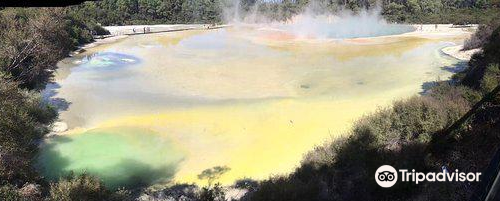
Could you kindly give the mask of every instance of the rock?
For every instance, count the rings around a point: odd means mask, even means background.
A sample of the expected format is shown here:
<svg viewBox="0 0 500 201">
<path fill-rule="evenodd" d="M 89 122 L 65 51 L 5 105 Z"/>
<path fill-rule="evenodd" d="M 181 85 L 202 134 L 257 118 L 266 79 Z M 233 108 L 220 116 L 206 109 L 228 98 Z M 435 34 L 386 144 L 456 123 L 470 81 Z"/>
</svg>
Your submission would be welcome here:
<svg viewBox="0 0 500 201">
<path fill-rule="evenodd" d="M 40 185 L 36 184 L 32 184 L 26 183 L 20 190 L 19 188 L 19 192 L 22 196 L 23 197 L 28 199 L 26 200 L 40 200 L 41 198 L 41 194 Z"/>
<path fill-rule="evenodd" d="M 60 133 L 64 132 L 68 130 L 68 127 L 66 123 L 62 122 L 55 122 L 53 125 L 52 131 L 56 133 Z"/>
</svg>

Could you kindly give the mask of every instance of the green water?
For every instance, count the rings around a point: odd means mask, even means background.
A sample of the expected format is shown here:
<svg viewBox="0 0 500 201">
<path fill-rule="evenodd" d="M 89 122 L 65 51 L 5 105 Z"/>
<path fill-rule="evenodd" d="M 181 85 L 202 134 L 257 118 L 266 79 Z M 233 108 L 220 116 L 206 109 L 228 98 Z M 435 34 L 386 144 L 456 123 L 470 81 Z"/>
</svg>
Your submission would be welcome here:
<svg viewBox="0 0 500 201">
<path fill-rule="evenodd" d="M 105 185 L 112 188 L 141 186 L 168 180 L 172 178 L 176 171 L 176 166 L 185 156 L 167 139 L 149 130 L 133 128 L 113 128 L 111 129 L 101 129 L 91 130 L 78 135 L 58 136 L 50 139 L 43 145 L 41 153 L 38 159 L 40 170 L 48 178 L 54 180 L 60 177 L 69 174 L 71 170 L 76 174 L 87 173 L 98 176 L 104 181 Z"/>
</svg>

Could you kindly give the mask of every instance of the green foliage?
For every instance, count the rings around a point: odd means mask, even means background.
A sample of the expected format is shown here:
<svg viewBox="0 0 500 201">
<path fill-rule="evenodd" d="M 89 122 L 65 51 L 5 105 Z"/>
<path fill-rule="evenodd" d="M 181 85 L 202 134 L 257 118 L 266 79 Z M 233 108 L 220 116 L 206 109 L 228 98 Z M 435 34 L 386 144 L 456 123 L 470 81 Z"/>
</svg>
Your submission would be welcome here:
<svg viewBox="0 0 500 201">
<path fill-rule="evenodd" d="M 478 48 L 480 48 L 486 44 L 493 31 L 494 27 L 493 27 L 489 25 L 481 25 L 477 28 L 479 29 L 468 39 L 464 42 L 464 50 L 468 50 Z"/>
<path fill-rule="evenodd" d="M 414 97 L 404 101 L 396 101 L 391 109 L 384 109 L 380 111 L 375 115 L 369 116 L 359 121 L 354 127 L 354 133 L 359 133 L 366 132 L 375 137 L 377 144 L 388 148 L 415 141 L 423 143 L 429 143 L 433 133 L 449 125 L 467 111 L 468 107 L 467 101 L 463 99 L 449 99 L 438 101 L 436 99 L 427 97 Z"/>
<path fill-rule="evenodd" d="M 0 72 L 10 76 L 15 81 L 23 88 L 40 90 L 44 88 L 46 83 L 50 81 L 56 68 L 56 63 L 67 55 L 79 45 L 93 41 L 91 32 L 100 33 L 104 31 L 96 24 L 87 24 L 81 16 L 73 15 L 69 15 L 65 9 L 60 8 L 48 9 L 50 8 L 38 9 L 26 8 L 24 9 L 5 9 L 0 11 L 0 45 Z M 92 26 L 91 30 L 88 26 Z"/>
<path fill-rule="evenodd" d="M 219 23 L 223 21 L 224 9 L 237 7 L 235 2 L 227 0 L 105 0 L 97 2 L 88 2 L 72 8 L 73 12 L 97 22 L 107 25 L 150 24 L 167 23 Z M 343 0 L 339 1 L 323 0 L 317 0 L 312 8 L 313 12 L 336 12 L 346 8 L 355 12 L 381 5 L 383 16 L 390 21 L 412 23 L 451 23 L 456 24 L 479 23 L 485 23 L 490 19 L 495 18 L 499 12 L 497 8 L 491 6 L 489 2 L 484 0 L 472 1 L 423 0 L 425 1 L 409 0 L 392 1 L 386 0 L 382 1 L 370 0 Z M 256 9 L 264 17 L 274 20 L 288 20 L 294 15 L 311 8 L 309 3 L 314 1 L 304 0 L 263 1 L 249 0 L 241 0 L 239 4 L 241 15 L 250 14 Z"/>
<path fill-rule="evenodd" d="M 57 113 L 55 109 L 42 100 L 41 95 L 36 91 L 43 89 L 50 80 L 56 67 L 56 63 L 79 45 L 93 41 L 90 31 L 101 28 L 95 23 L 91 29 L 86 21 L 80 21 L 78 17 L 69 15 L 66 9 L 60 8 L 9 8 L 0 10 L 0 62 L 0 186 L 0 200 L 36 200 L 41 199 L 40 186 L 35 183 L 43 183 L 42 179 L 34 169 L 32 159 L 36 156 L 38 149 L 38 144 L 44 135 L 49 132 L 51 123 L 56 119 Z"/>
<path fill-rule="evenodd" d="M 5 186 L 0 186 L 0 200 L 7 201 L 24 201 L 24 200 L 18 191 L 18 189 L 11 185 L 3 185 Z"/>
<path fill-rule="evenodd" d="M 460 85 L 453 85 L 448 82 L 439 82 L 436 86 L 432 87 L 431 91 L 429 95 L 439 101 L 455 100 L 464 99 L 470 104 L 468 105 L 472 105 L 476 103 L 482 98 L 482 94 L 479 92 L 469 87 Z"/>
<path fill-rule="evenodd" d="M 50 194 L 47 200 L 50 201 L 72 201 L 76 200 L 95 201 L 100 201 L 104 200 L 109 201 L 122 201 L 131 200 L 129 193 L 127 191 L 121 190 L 113 192 L 105 188 L 103 184 L 98 178 L 85 174 L 77 176 L 71 175 L 67 177 L 60 180 L 59 182 L 50 184 Z"/>
<path fill-rule="evenodd" d="M 32 168 L 32 164 L 31 160 L 36 153 L 37 149 L 36 142 L 40 140 L 49 130 L 49 126 L 57 115 L 54 109 L 43 102 L 38 94 L 18 89 L 17 84 L 0 77 L 0 178 L 3 182 L 7 182 L 19 185 L 29 181 L 33 181 L 37 177 Z"/>
<path fill-rule="evenodd" d="M 20 84 L 21 87 L 31 89 L 42 89 L 52 76 L 52 71 L 56 68 L 55 63 L 69 52 L 69 40 L 62 24 L 60 13 L 46 9 L 39 10 L 29 9 L 5 9 L 0 12 L 0 27 L 3 31 L 0 34 L 0 60 L 4 61 L 0 67 L 0 71 L 4 72 Z"/>
<path fill-rule="evenodd" d="M 258 185 L 258 182 L 255 180 L 248 178 L 243 178 L 245 179 L 240 179 L 236 181 L 235 180 L 234 187 L 237 188 L 242 189 L 246 189 L 250 191 L 254 191 Z"/>
<path fill-rule="evenodd" d="M 495 85 L 499 83 L 500 79 L 498 69 L 499 64 L 500 66 L 500 26 L 494 30 L 488 38 L 487 43 L 483 45 L 482 51 L 474 55 L 471 59 L 469 63 L 470 68 L 459 74 L 459 76 L 464 78 L 461 81 L 463 84 L 479 90 L 483 92 L 488 92 L 495 87 Z"/>
<path fill-rule="evenodd" d="M 217 0 L 105 0 L 97 2 L 86 2 L 81 5 L 70 8 L 75 15 L 84 16 L 92 21 L 99 22 L 105 25 L 127 25 L 134 24 L 185 23 L 216 23 L 222 21 L 222 6 L 224 2 Z"/>
<path fill-rule="evenodd" d="M 402 22 L 406 21 L 407 16 L 406 15 L 404 12 L 404 8 L 405 9 L 404 5 L 393 2 L 390 2 L 390 3 L 386 5 L 384 9 L 382 14 L 390 21 L 395 21 Z"/>
<path fill-rule="evenodd" d="M 203 187 L 200 192 L 197 200 L 202 201 L 225 201 L 225 195 L 224 190 L 220 183 L 216 183 L 213 187 Z"/>
<path fill-rule="evenodd" d="M 495 63 L 487 66 L 480 84 L 481 89 L 482 89 L 486 92 L 492 91 L 495 87 L 499 85 L 500 77 L 500 64 L 496 63 Z"/>
</svg>

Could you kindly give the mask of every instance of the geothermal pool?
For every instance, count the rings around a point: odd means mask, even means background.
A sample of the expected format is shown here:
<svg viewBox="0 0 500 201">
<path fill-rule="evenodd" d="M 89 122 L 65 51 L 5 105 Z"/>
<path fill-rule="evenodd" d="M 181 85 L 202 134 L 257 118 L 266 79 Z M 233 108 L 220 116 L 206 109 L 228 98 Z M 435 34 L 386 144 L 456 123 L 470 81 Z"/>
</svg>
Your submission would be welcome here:
<svg viewBox="0 0 500 201">
<path fill-rule="evenodd" d="M 226 185 L 243 178 L 263 179 L 272 175 L 289 173 L 299 164 L 303 155 L 315 146 L 345 133 L 354 120 L 382 106 L 386 106 L 394 100 L 419 94 L 424 83 L 448 78 L 458 61 L 443 55 L 440 49 L 463 41 L 467 33 L 426 35 L 409 34 L 343 39 L 314 37 L 309 34 L 300 36 L 288 31 L 250 26 L 210 30 L 197 30 L 132 36 L 110 43 L 91 48 L 85 52 L 60 62 L 55 82 L 47 88 L 46 94 L 60 109 L 60 120 L 68 126 L 68 130 L 45 141 L 38 159 L 41 171 L 46 177 L 54 179 L 71 171 L 78 173 L 85 172 L 101 176 L 106 184 L 113 187 L 174 182 L 193 182 L 203 184 L 197 177 L 203 170 L 216 166 L 226 166 L 231 169 L 218 180 Z"/>
</svg>

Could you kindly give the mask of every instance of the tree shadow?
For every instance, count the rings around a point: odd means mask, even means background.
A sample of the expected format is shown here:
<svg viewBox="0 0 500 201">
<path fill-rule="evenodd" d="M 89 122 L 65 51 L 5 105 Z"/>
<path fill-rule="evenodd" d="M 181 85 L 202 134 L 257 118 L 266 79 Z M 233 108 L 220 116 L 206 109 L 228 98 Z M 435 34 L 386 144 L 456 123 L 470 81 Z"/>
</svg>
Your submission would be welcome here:
<svg viewBox="0 0 500 201">
<path fill-rule="evenodd" d="M 105 170 L 89 168 L 76 170 L 71 169 L 72 162 L 67 157 L 63 156 L 58 147 L 62 144 L 72 142 L 71 138 L 64 136 L 54 136 L 41 146 L 40 152 L 36 158 L 36 168 L 44 177 L 50 181 L 56 181 L 71 174 L 78 175 L 85 173 L 91 175 L 96 176 L 103 181 L 106 186 L 112 189 L 124 188 L 131 189 L 145 187 L 157 183 L 165 183 L 170 181 L 174 176 L 177 171 L 177 168 L 182 159 L 165 165 L 157 166 L 153 166 L 137 160 L 128 158 L 121 161 L 108 167 L 105 167 Z"/>
<path fill-rule="evenodd" d="M 460 61 L 456 63 L 449 66 L 440 67 L 442 68 L 440 69 L 453 73 L 458 73 L 464 71 L 468 66 L 468 62 L 464 61 Z"/>
<path fill-rule="evenodd" d="M 121 188 L 125 188 L 129 189 L 145 187 L 149 186 L 156 183 L 165 183 L 171 181 L 177 171 L 178 163 L 173 163 L 156 167 L 144 163 L 133 159 L 125 159 L 119 163 L 109 168 L 109 170 L 118 172 L 122 172 L 125 174 L 117 174 L 97 175 L 105 181 L 105 185 L 109 187 L 114 189 Z M 94 172 L 94 170 L 90 169 L 87 171 L 90 173 Z"/>
<path fill-rule="evenodd" d="M 60 177 L 65 176 L 68 172 L 64 171 L 70 164 L 70 160 L 67 158 L 62 156 L 57 147 L 58 144 L 71 142 L 73 140 L 65 136 L 54 136 L 49 139 L 41 145 L 38 155 L 36 157 L 36 168 L 44 177 L 50 181 L 57 181 Z"/>
<path fill-rule="evenodd" d="M 449 66 L 445 66 L 441 67 L 441 69 L 452 73 L 454 74 L 459 73 L 463 71 L 468 68 L 468 63 L 465 61 L 461 61 Z M 428 94 L 431 89 L 439 84 L 445 82 L 451 83 L 455 82 L 451 79 L 447 80 L 445 80 L 431 81 L 425 82 L 421 85 L 422 91 L 418 93 L 421 95 L 425 95 Z"/>
<path fill-rule="evenodd" d="M 421 85 L 422 91 L 418 93 L 421 95 L 425 95 L 429 93 L 431 89 L 438 85 L 439 85 L 440 82 L 438 81 L 428 81 L 430 82 L 425 82 Z"/>
<path fill-rule="evenodd" d="M 63 111 L 67 111 L 72 103 L 63 98 L 57 97 L 56 97 L 58 93 L 57 90 L 61 88 L 61 87 L 58 83 L 54 82 L 50 82 L 43 91 L 42 94 L 43 99 L 56 108 L 58 112 Z"/>
</svg>

